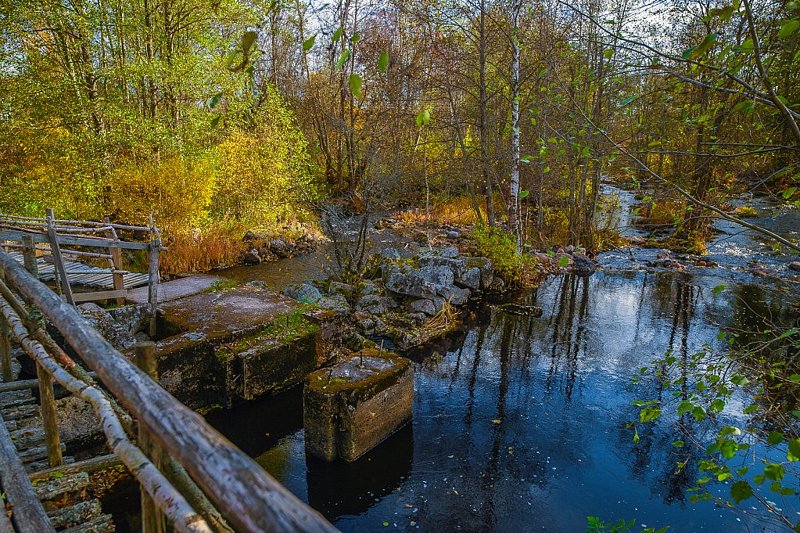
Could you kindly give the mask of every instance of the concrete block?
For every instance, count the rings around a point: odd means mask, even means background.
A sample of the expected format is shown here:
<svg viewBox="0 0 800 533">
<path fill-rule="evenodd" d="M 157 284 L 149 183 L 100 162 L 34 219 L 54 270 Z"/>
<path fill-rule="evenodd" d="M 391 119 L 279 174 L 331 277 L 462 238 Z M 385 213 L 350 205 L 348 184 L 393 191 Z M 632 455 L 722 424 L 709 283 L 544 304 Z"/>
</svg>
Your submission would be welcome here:
<svg viewBox="0 0 800 533">
<path fill-rule="evenodd" d="M 318 370 L 309 376 L 304 391 L 304 419 L 306 452 L 329 462 L 341 458 L 351 463 L 373 448 L 399 429 L 411 419 L 413 407 L 413 366 L 409 360 L 386 352 L 380 353 L 376 350 L 363 350 L 332 367 Z"/>
</svg>

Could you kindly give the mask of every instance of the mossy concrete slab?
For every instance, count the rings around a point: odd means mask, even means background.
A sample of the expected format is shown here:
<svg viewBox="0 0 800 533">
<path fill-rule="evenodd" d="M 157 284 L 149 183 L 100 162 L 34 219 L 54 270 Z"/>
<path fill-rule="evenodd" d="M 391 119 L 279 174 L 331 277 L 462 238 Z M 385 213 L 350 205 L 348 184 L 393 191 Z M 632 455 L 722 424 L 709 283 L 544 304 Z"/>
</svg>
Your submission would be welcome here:
<svg viewBox="0 0 800 533">
<path fill-rule="evenodd" d="M 261 287 L 240 286 L 192 296 L 164 304 L 161 315 L 162 339 L 157 344 L 161 382 L 167 390 L 192 408 L 203 409 L 217 405 L 229 405 L 237 398 L 250 400 L 264 394 L 280 392 L 303 382 L 308 374 L 321 366 L 330 356 L 336 329 L 325 312 L 313 309 Z"/>
<path fill-rule="evenodd" d="M 260 287 L 246 285 L 229 289 L 202 293 L 172 301 L 160 306 L 164 323 L 168 329 L 182 333 L 195 333 L 202 334 L 212 341 L 223 340 L 251 333 L 264 327 L 275 318 L 300 308 L 301 304 L 284 296 Z"/>
<path fill-rule="evenodd" d="M 304 412 L 305 444 L 307 453 L 327 461 L 335 461 L 338 457 L 350 462 L 356 460 L 402 427 L 411 419 L 413 406 L 413 366 L 409 360 L 384 352 L 380 353 L 376 350 L 363 350 L 329 368 L 319 370 L 309 375 L 304 391 Z"/>
</svg>

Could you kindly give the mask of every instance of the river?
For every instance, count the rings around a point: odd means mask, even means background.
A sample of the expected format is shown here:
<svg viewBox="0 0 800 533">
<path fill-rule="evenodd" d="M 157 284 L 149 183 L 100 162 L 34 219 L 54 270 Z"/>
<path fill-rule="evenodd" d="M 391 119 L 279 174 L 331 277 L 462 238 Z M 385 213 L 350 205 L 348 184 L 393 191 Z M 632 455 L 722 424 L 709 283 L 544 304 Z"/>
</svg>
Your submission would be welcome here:
<svg viewBox="0 0 800 533">
<path fill-rule="evenodd" d="M 775 520 L 747 502 L 731 510 L 710 502 L 689 503 L 689 489 L 700 475 L 695 467 L 676 475 L 675 462 L 686 459 L 687 451 L 674 448 L 675 428 L 668 417 L 642 433 L 639 444 L 626 424 L 639 415 L 633 401 L 653 393 L 656 383 L 631 384 L 632 373 L 668 351 L 686 357 L 708 344 L 724 349 L 716 334 L 724 327 L 752 331 L 765 316 L 785 324 L 796 320 L 797 287 L 785 271 L 786 257 L 775 254 L 758 237 L 723 225 L 708 249 L 720 268 L 688 268 L 682 272 L 647 266 L 658 251 L 630 247 L 600 255 L 602 270 L 587 278 L 566 275 L 550 276 L 536 289 L 513 296 L 515 301 L 543 307 L 541 318 L 511 316 L 487 306 L 461 332 L 413 354 L 416 372 L 413 422 L 354 464 L 325 464 L 304 455 L 301 389 L 208 415 L 208 420 L 294 493 L 315 507 L 343 531 L 429 530 L 496 531 L 586 531 L 587 516 L 597 516 L 607 522 L 636 518 L 636 528 L 670 526 L 670 531 L 778 531 L 781 527 Z M 234 278 L 264 279 L 275 285 L 321 274 L 325 253 L 248 271 L 230 271 Z M 759 216 L 790 237 L 800 226 L 796 213 L 790 212 L 776 222 L 766 205 Z M 800 520 L 800 503 L 796 495 L 771 499 L 788 515 Z M 771 278 L 758 277 L 745 267 L 753 259 L 771 265 L 777 274 Z M 736 405 L 722 415 L 744 425 Z M 633 200 L 631 193 L 618 190 L 626 213 Z M 722 482 L 713 489 L 725 494 L 729 487 Z M 712 290 L 723 283 L 725 291 Z"/>
</svg>

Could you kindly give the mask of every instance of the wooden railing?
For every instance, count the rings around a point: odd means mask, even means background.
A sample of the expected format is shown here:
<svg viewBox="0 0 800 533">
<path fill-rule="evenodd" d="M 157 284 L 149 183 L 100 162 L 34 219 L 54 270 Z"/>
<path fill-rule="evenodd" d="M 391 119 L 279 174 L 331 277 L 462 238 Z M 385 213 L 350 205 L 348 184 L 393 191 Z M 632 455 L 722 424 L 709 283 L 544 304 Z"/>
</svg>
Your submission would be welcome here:
<svg viewBox="0 0 800 533">
<path fill-rule="evenodd" d="M 122 305 L 128 292 L 124 280 L 126 275 L 133 274 L 124 270 L 122 250 L 146 251 L 148 255 L 148 272 L 146 277 L 148 288 L 148 300 L 153 316 L 157 303 L 159 253 L 163 250 L 159 231 L 151 218 L 149 226 L 140 226 L 92 221 L 57 219 L 51 209 L 47 209 L 45 218 L 39 218 L 0 214 L 0 247 L 21 251 L 26 266 L 34 273 L 33 267 L 37 264 L 37 256 L 44 255 L 54 266 L 54 279 L 57 289 L 68 303 L 76 304 L 81 302 L 101 300 L 115 300 Z M 71 265 L 83 266 L 78 263 L 68 263 L 65 258 L 108 262 L 108 268 L 93 268 L 89 273 L 107 272 L 106 277 L 111 279 L 111 286 L 100 291 L 73 293 L 70 279 L 82 275 L 86 277 L 85 270 L 70 270 Z M 138 240 L 121 238 L 121 234 L 139 236 Z"/>
<path fill-rule="evenodd" d="M 9 254 L 0 250 L 0 358 L 10 367 L 9 339 L 16 340 L 36 363 L 47 445 L 52 466 L 58 466 L 60 445 L 53 412 L 52 383 L 56 382 L 75 395 L 91 403 L 100 417 L 109 447 L 141 485 L 144 497 L 145 516 L 152 516 L 150 530 L 160 530 L 160 514 L 178 531 L 337 531 L 323 517 L 293 495 L 252 460 L 207 424 L 204 419 L 179 402 L 147 374 L 153 370 L 152 346 L 139 346 L 137 357 L 147 372 L 134 365 L 85 322 L 75 308 L 40 282 Z M 23 484 L 13 459 L 5 459 L 3 431 L 0 427 L 0 453 L 4 459 L 0 472 L 0 482 L 14 508 L 13 519 L 18 531 L 47 531 L 39 528 L 46 516 Z M 42 324 L 43 319 L 56 328 L 89 369 L 76 364 L 47 333 Z M 0 390 L 15 388 L 15 382 L 0 384 Z M 53 417 L 49 429 L 47 417 Z"/>
</svg>

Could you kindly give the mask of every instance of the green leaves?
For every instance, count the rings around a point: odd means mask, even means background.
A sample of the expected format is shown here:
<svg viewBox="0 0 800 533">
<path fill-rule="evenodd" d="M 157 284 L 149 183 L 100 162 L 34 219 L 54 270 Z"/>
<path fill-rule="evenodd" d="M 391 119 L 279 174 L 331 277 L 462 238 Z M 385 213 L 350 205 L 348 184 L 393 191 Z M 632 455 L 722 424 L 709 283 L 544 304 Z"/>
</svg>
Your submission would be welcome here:
<svg viewBox="0 0 800 533">
<path fill-rule="evenodd" d="M 335 30 L 335 31 L 331 39 L 335 42 L 339 41 L 342 37 L 343 33 L 343 29 L 344 28 L 340 27 Z"/>
<path fill-rule="evenodd" d="M 344 49 L 337 60 L 336 64 L 336 68 L 341 70 L 346 62 L 350 56 L 350 50 L 348 49 Z"/>
<path fill-rule="evenodd" d="M 316 35 L 314 35 L 304 41 L 303 41 L 302 45 L 303 51 L 308 51 L 312 49 L 315 43 Z"/>
<path fill-rule="evenodd" d="M 800 439 L 793 439 L 788 442 L 787 460 L 791 462 L 795 462 L 800 460 Z"/>
<path fill-rule="evenodd" d="M 564 268 L 569 265 L 570 261 L 570 257 L 566 255 L 562 255 L 558 260 L 556 265 L 560 268 Z"/>
<path fill-rule="evenodd" d="M 207 102 L 209 109 L 213 109 L 216 107 L 220 100 L 222 96 L 222 92 L 219 92 L 210 97 Z"/>
<path fill-rule="evenodd" d="M 745 481 L 737 481 L 731 485 L 730 492 L 732 497 L 737 504 L 753 496 L 753 490 L 749 483 Z"/>
<path fill-rule="evenodd" d="M 242 50 L 245 55 L 249 54 L 256 41 L 257 35 L 255 31 L 245 31 L 242 37 L 241 45 Z"/>
<path fill-rule="evenodd" d="M 694 47 L 689 48 L 682 53 L 682 57 L 685 59 L 692 59 L 701 55 L 710 49 L 718 40 L 718 35 L 713 32 L 708 34 L 700 44 Z"/>
<path fill-rule="evenodd" d="M 778 33 L 778 38 L 785 39 L 789 37 L 796 31 L 800 28 L 800 19 L 792 19 L 783 23 Z"/>
<path fill-rule="evenodd" d="M 388 69 L 390 61 L 390 56 L 388 51 L 385 51 L 380 54 L 378 61 L 378 66 L 377 64 L 378 70 L 382 73 L 386 73 Z"/>
<path fill-rule="evenodd" d="M 349 76 L 348 81 L 348 86 L 351 92 L 356 98 L 360 98 L 361 96 L 362 79 L 360 75 L 354 73 Z"/>
<path fill-rule="evenodd" d="M 723 284 L 721 284 L 716 286 L 712 289 L 712 293 L 716 295 L 722 293 L 726 288 L 727 287 Z"/>
<path fill-rule="evenodd" d="M 430 109 L 427 108 L 418 113 L 415 120 L 417 128 L 429 125 L 431 118 L 431 114 Z"/>
</svg>

